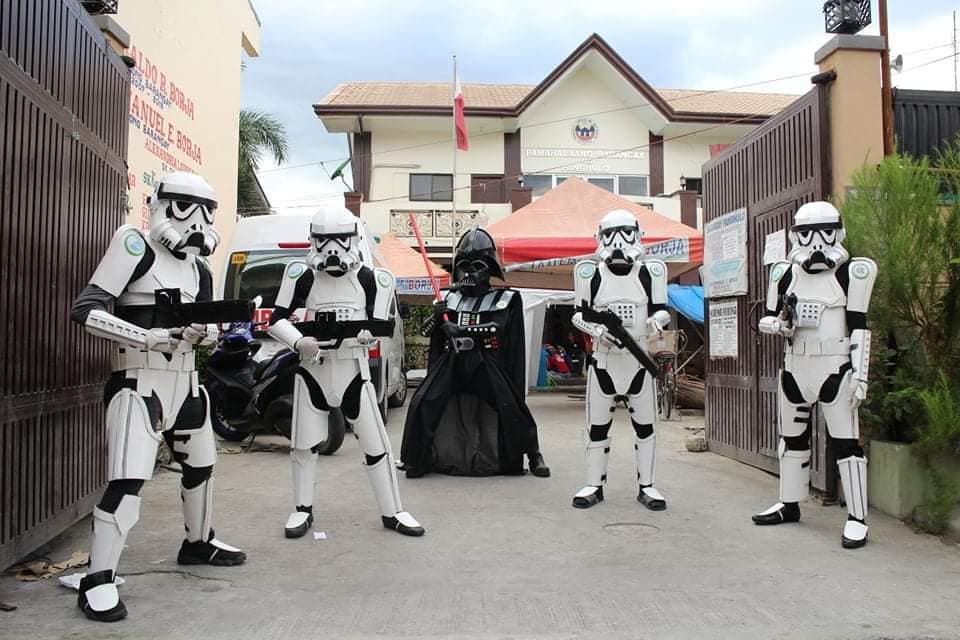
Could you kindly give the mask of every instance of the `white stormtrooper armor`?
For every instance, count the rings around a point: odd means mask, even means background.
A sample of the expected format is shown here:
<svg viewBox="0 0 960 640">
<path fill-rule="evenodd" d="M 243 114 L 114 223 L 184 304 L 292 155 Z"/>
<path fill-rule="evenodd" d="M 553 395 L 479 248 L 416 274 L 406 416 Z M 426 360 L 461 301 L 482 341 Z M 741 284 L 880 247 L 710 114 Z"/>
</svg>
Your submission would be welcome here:
<svg viewBox="0 0 960 640">
<path fill-rule="evenodd" d="M 359 219 L 343 207 L 321 209 L 312 219 L 310 230 L 311 249 L 305 263 L 297 261 L 288 265 L 277 298 L 268 334 L 300 353 L 301 367 L 295 377 L 291 453 L 295 510 L 286 523 L 285 535 L 292 538 L 303 536 L 313 523 L 312 507 L 318 454 L 315 447 L 327 439 L 328 410 L 339 406 L 351 425 L 365 456 L 366 468 L 385 527 L 410 536 L 423 535 L 424 529 L 401 505 L 393 456 L 371 382 L 367 349 L 375 340 L 365 328 L 355 338 L 345 339 L 339 345 L 302 334 L 288 319 L 293 309 L 306 308 L 307 321 L 322 313 L 333 313 L 337 321 L 388 319 L 388 309 L 395 292 L 394 278 L 389 271 L 366 267 L 361 256 Z"/>
<path fill-rule="evenodd" d="M 208 266 L 197 256 L 211 254 L 218 241 L 211 225 L 216 202 L 212 188 L 198 175 L 174 172 L 158 184 L 151 200 L 151 230 L 148 238 L 131 225 L 120 226 L 89 283 L 74 304 L 71 317 L 91 333 L 117 343 L 112 358 L 112 375 L 105 390 L 108 443 L 108 487 L 99 505 L 94 509 L 93 536 L 89 570 L 80 585 L 79 606 L 89 618 L 109 622 L 127 616 L 114 583 L 116 569 L 128 532 L 139 519 L 139 490 L 152 476 L 159 444 L 164 438 L 183 469 L 182 497 L 186 537 L 177 558 L 180 564 L 234 565 L 245 561 L 244 553 L 215 539 L 211 527 L 211 473 L 217 457 L 206 393 L 199 385 L 195 365 L 194 346 L 215 342 L 218 332 L 217 325 L 191 324 L 181 328 L 155 328 L 157 289 L 178 290 L 181 303 L 212 300 L 212 277 Z"/>
<path fill-rule="evenodd" d="M 607 467 L 611 441 L 609 431 L 617 401 L 625 399 L 635 433 L 634 438 L 639 489 L 638 500 L 653 511 L 666 509 L 666 500 L 654 487 L 656 459 L 656 435 L 654 429 L 657 419 L 655 381 L 633 355 L 610 340 L 603 325 L 584 320 L 582 312 L 578 310 L 573 317 L 573 325 L 593 337 L 593 352 L 588 373 L 587 392 L 587 485 L 574 496 L 573 505 L 579 508 L 591 507 L 604 499 L 603 488 L 607 480 Z M 597 261 L 582 261 L 575 266 L 575 306 L 614 312 L 638 344 L 646 346 L 647 338 L 667 325 L 671 317 L 665 309 L 667 294 L 667 268 L 663 261 L 644 259 L 641 243 L 642 233 L 634 214 L 624 210 L 614 210 L 603 216 L 597 234 Z"/>
<path fill-rule="evenodd" d="M 769 525 L 800 520 L 799 502 L 808 494 L 810 451 L 810 424 L 814 404 L 819 403 L 835 448 L 848 514 L 841 541 L 847 549 L 866 544 L 867 487 L 866 460 L 859 444 L 858 404 L 866 397 L 870 351 L 870 332 L 866 327 L 866 316 L 877 271 L 876 263 L 866 258 L 851 258 L 841 244 L 846 234 L 836 209 L 827 202 L 810 202 L 799 208 L 790 235 L 792 248 L 786 261 L 772 264 L 766 305 L 768 314 L 759 321 L 760 332 L 786 337 L 784 363 L 780 376 L 779 408 L 780 444 L 780 502 L 752 518 L 757 524 Z"/>
</svg>

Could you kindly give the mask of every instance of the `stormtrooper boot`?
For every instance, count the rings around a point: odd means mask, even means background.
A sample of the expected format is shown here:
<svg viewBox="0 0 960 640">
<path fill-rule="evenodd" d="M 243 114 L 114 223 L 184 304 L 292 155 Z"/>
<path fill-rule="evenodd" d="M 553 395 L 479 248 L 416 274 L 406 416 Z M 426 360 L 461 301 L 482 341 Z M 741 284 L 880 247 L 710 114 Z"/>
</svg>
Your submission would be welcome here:
<svg viewBox="0 0 960 640">
<path fill-rule="evenodd" d="M 838 467 L 849 517 L 843 527 L 842 546 L 849 549 L 863 547 L 867 542 L 868 528 L 865 522 L 868 507 L 867 492 L 867 463 L 865 458 L 857 456 L 851 456 L 838 461 Z"/>
<path fill-rule="evenodd" d="M 192 489 L 181 488 L 186 538 L 183 542 L 177 558 L 177 563 L 183 565 L 209 564 L 216 566 L 230 566 L 243 564 L 247 558 L 243 551 L 217 540 L 211 527 L 212 513 L 212 477 L 208 479 Z"/>
<path fill-rule="evenodd" d="M 96 507 L 93 512 L 93 536 L 91 549 L 89 570 L 81 580 L 79 587 L 78 606 L 89 619 L 102 622 L 114 622 L 127 617 L 127 610 L 114 583 L 116 569 L 129 531 L 138 520 L 141 498 L 133 495 L 124 495 L 114 513 L 108 513 Z"/>
<path fill-rule="evenodd" d="M 661 511 L 667 508 L 665 498 L 654 487 L 656 460 L 656 432 L 644 438 L 635 437 L 635 449 L 639 490 L 637 500 L 649 509 L 655 511 Z"/>
<path fill-rule="evenodd" d="M 390 455 L 384 454 L 375 463 L 365 465 L 375 496 L 382 515 L 381 519 L 384 527 L 408 536 L 418 537 L 424 535 L 425 530 L 413 516 L 402 509 L 394 466 Z"/>
<path fill-rule="evenodd" d="M 572 503 L 575 508 L 585 509 L 593 506 L 604 500 L 603 488 L 607 479 L 607 470 L 611 438 L 598 441 L 590 441 L 587 446 L 585 454 L 587 470 L 587 485 L 576 493 Z"/>
<path fill-rule="evenodd" d="M 786 450 L 785 445 L 781 440 L 780 449 L 780 502 L 776 503 L 761 513 L 752 516 L 753 522 L 758 525 L 776 525 L 786 523 L 794 523 L 800 520 L 800 511 L 798 503 L 808 495 L 810 450 L 800 451 Z"/>
<path fill-rule="evenodd" d="M 312 507 L 316 469 L 318 454 L 310 449 L 292 449 L 290 454 L 292 465 L 293 486 L 296 509 L 290 516 L 285 526 L 285 538 L 298 538 L 304 536 L 314 522 Z"/>
</svg>

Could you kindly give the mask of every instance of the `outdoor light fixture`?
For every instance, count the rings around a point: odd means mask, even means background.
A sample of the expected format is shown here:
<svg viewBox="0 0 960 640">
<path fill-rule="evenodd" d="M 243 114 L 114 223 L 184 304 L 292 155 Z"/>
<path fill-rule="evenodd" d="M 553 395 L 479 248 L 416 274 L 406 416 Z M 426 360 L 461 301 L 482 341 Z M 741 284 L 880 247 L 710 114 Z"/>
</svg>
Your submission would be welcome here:
<svg viewBox="0 0 960 640">
<path fill-rule="evenodd" d="M 828 0 L 822 5 L 825 18 L 825 29 L 828 33 L 845 34 L 856 34 L 871 23 L 871 0 Z"/>
</svg>

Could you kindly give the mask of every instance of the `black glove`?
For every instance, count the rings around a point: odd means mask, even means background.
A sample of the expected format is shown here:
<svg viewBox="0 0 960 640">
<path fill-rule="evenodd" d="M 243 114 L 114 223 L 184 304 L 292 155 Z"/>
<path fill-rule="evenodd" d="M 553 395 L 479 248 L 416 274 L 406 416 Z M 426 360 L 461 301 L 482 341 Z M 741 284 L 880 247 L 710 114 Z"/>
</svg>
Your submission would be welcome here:
<svg viewBox="0 0 960 640">
<path fill-rule="evenodd" d="M 441 322 L 445 320 L 444 315 L 448 313 L 447 303 L 444 299 L 443 301 L 438 301 L 434 306 L 434 312 L 433 317 L 435 322 Z"/>
<path fill-rule="evenodd" d="M 462 333 L 461 328 L 457 325 L 452 322 L 448 321 L 442 321 L 440 328 L 448 338 L 453 338 L 460 337 Z"/>
</svg>

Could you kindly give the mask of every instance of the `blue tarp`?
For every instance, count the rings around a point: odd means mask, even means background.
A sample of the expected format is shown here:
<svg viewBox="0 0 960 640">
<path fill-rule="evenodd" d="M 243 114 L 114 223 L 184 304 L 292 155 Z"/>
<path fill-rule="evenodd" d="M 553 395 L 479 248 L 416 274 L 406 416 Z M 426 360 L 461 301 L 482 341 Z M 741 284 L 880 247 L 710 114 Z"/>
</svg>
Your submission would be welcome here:
<svg viewBox="0 0 960 640">
<path fill-rule="evenodd" d="M 698 285 L 684 285 L 670 284 L 668 287 L 668 306 L 676 310 L 683 315 L 691 320 L 700 324 L 704 324 L 704 300 L 703 287 Z"/>
</svg>

